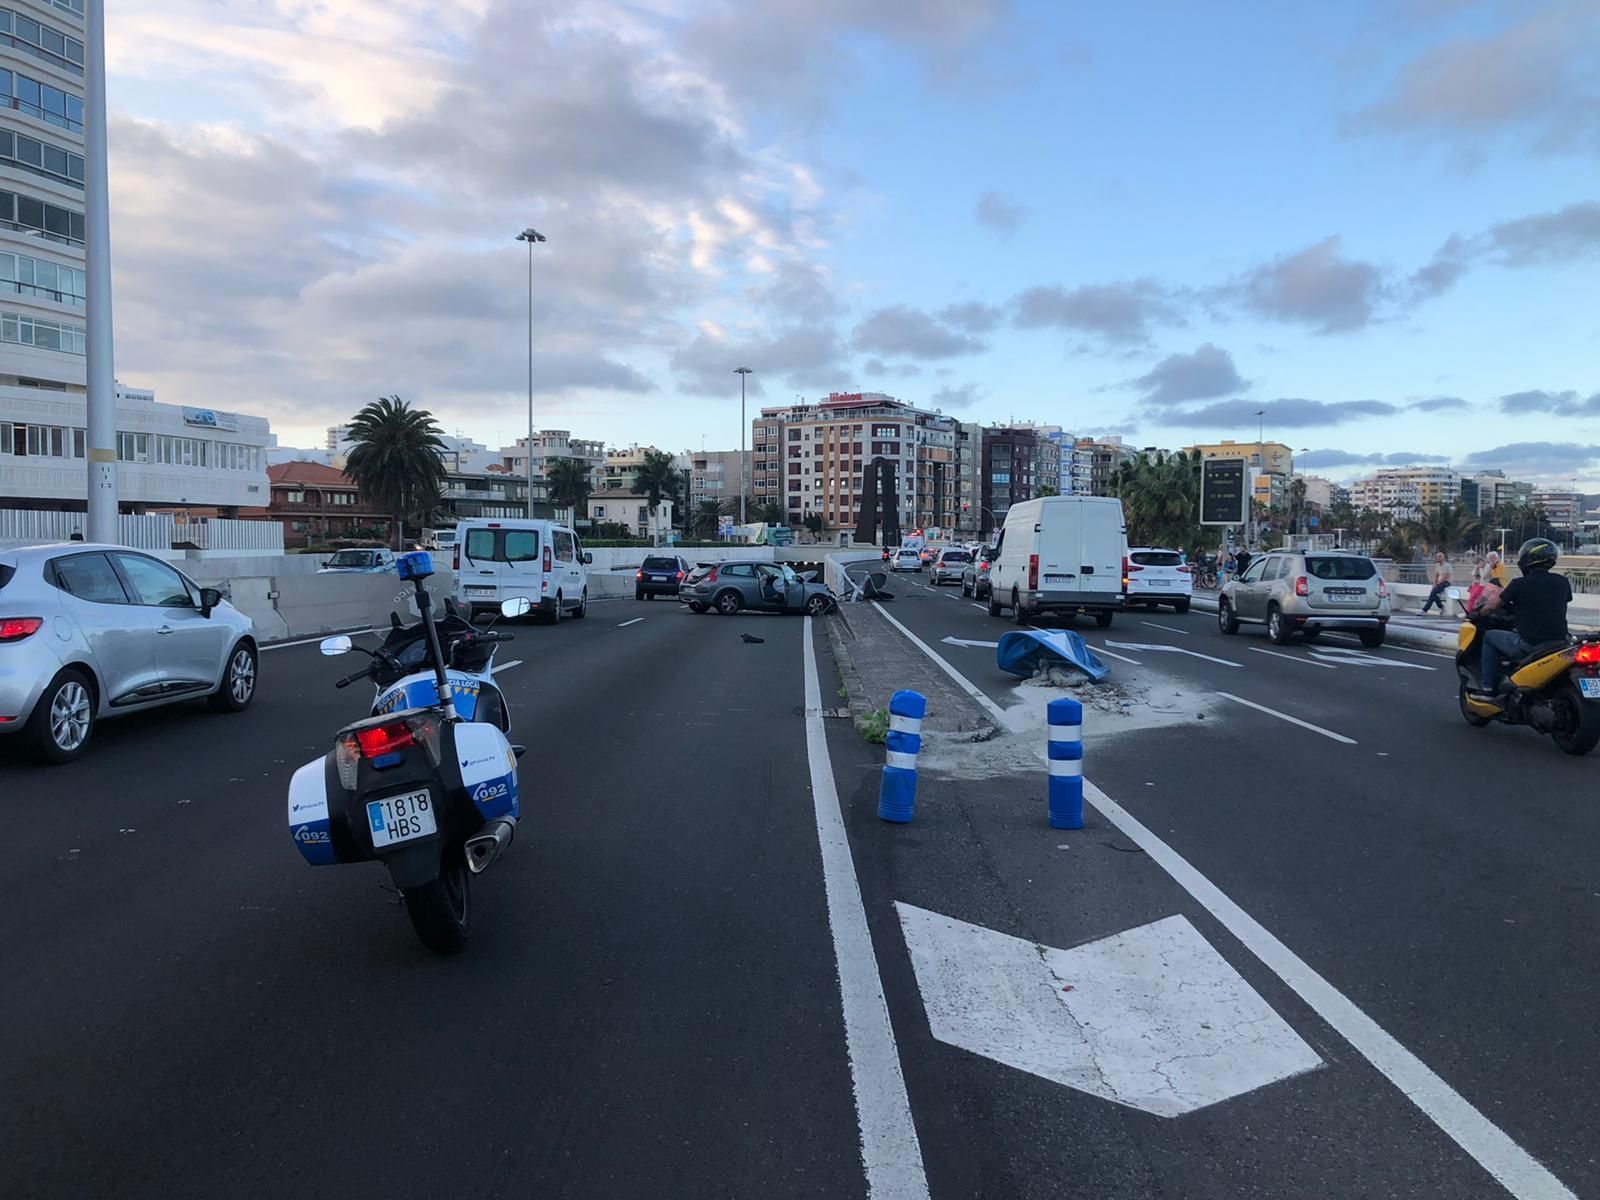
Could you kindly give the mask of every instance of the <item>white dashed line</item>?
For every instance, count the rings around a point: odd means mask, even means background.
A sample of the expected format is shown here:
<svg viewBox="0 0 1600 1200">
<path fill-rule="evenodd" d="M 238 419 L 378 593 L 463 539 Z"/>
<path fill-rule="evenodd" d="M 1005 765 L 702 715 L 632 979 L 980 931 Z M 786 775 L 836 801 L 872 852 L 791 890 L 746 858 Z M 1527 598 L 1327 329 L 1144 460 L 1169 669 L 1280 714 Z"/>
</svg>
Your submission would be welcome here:
<svg viewBox="0 0 1600 1200">
<path fill-rule="evenodd" d="M 1359 744 L 1353 739 L 1274 709 L 1229 693 L 1219 691 L 1214 694 L 1231 701 L 1300 727 L 1340 743 L 1350 745 Z"/>
<path fill-rule="evenodd" d="M 1329 669 L 1338 669 L 1332 664 L 1326 663 L 1303 657 L 1257 647 L 1249 647 L 1252 652 L 1281 658 L 1311 666 Z"/>
<path fill-rule="evenodd" d="M 642 616 L 619 624 L 616 628 L 624 628 L 640 622 L 645 619 Z"/>
</svg>

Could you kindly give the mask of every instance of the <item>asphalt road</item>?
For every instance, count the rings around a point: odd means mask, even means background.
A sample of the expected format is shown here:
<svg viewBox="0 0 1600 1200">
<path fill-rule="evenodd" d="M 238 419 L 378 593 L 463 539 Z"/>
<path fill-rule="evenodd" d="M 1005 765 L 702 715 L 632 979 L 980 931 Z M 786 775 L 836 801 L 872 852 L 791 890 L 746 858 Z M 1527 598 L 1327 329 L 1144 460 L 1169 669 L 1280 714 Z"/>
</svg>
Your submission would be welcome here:
<svg viewBox="0 0 1600 1200">
<path fill-rule="evenodd" d="M 289 843 L 283 800 L 289 776 L 370 698 L 330 682 L 349 668 L 306 645 L 266 653 L 258 704 L 239 718 L 189 708 L 104 724 L 88 759 L 67 769 L 34 769 L 0 745 L 9 851 L 0 881 L 0 1192 L 7 1196 L 865 1196 L 862 1119 L 905 1098 L 927 1193 L 939 1197 L 1474 1197 L 1563 1193 L 1505 1190 L 1207 907 L 1098 813 L 1071 834 L 1044 828 L 1043 770 L 1006 743 L 945 749 L 923 772 L 915 823 L 889 826 L 874 816 L 883 750 L 828 719 L 821 757 L 808 742 L 803 619 L 690 615 L 673 603 L 597 602 L 584 622 L 521 626 L 499 655 L 523 760 L 524 829 L 507 857 L 475 882 L 474 939 L 462 956 L 440 961 L 419 947 L 376 865 L 310 869 Z M 1224 639 L 1199 611 L 1080 626 L 1134 694 L 1202 703 L 1206 716 L 1102 737 L 1090 723 L 1086 773 L 1578 1196 L 1600 1195 L 1600 1166 L 1588 1116 L 1600 1103 L 1596 941 L 1600 917 L 1592 763 L 1570 760 L 1528 731 L 1468 729 L 1456 713 L 1448 661 L 1416 651 L 1273 647 L 1257 633 Z M 936 1032 L 904 905 L 1065 951 L 1180 917 L 1318 1064 L 1178 1116 L 1159 1116 L 954 1045 Z M 960 599 L 904 581 L 888 610 L 1003 707 L 1019 694 L 980 642 L 1011 628 Z M 850 853 L 831 899 L 859 893 L 870 955 L 840 958 L 825 885 L 817 770 L 836 786 Z M 841 972 L 888 1013 L 886 1061 L 841 1006 Z M 812 631 L 823 706 L 838 689 L 819 623 Z M 891 1168 L 883 1194 L 917 1196 L 916 1175 Z M 1009 1051 L 1026 1059 L 1048 1040 L 1036 1029 Z"/>
</svg>

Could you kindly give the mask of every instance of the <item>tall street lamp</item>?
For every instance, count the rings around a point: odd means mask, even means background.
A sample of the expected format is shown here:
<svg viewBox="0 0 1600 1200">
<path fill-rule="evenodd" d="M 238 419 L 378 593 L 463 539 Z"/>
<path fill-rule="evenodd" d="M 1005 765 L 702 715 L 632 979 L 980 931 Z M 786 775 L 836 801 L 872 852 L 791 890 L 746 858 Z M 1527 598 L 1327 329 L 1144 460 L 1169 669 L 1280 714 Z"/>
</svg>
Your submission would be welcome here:
<svg viewBox="0 0 1600 1200">
<path fill-rule="evenodd" d="M 747 426 L 745 413 L 746 393 L 746 378 L 753 370 L 745 366 L 734 369 L 740 375 L 741 393 L 741 418 L 740 463 L 741 467 L 740 488 L 740 526 L 746 524 L 746 497 L 748 492 L 747 477 L 746 448 Z"/>
<path fill-rule="evenodd" d="M 85 160 L 86 262 L 86 436 L 88 464 L 85 532 L 90 542 L 119 543 L 112 299 L 107 142 L 104 19 L 104 0 L 89 0 L 85 14 L 86 66 Z"/>
<path fill-rule="evenodd" d="M 527 478 L 527 516 L 531 519 L 534 515 L 534 489 L 533 484 L 534 462 L 533 371 L 533 248 L 536 243 L 546 242 L 546 237 L 529 226 L 518 234 L 516 240 L 526 242 L 528 246 L 528 316 L 527 339 L 528 343 L 527 448 L 528 459 Z"/>
</svg>

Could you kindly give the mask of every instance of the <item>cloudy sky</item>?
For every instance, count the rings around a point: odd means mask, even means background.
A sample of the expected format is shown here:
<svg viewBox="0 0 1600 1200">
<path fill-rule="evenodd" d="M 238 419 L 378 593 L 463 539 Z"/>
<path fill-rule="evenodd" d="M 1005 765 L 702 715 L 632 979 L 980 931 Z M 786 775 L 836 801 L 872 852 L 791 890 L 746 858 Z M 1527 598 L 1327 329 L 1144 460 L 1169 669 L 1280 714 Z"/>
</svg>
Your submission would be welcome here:
<svg viewBox="0 0 1600 1200">
<path fill-rule="evenodd" d="M 436 411 L 445 427 L 500 445 L 525 422 L 527 251 L 513 237 L 527 223 L 548 235 L 534 257 L 535 401 L 539 424 L 675 449 L 737 445 L 737 365 L 749 365 L 755 404 L 871 388 L 975 420 L 1031 419 L 1162 446 L 1255 434 L 1257 419 L 1326 473 L 1345 477 L 1384 462 L 1447 461 L 1600 485 L 1600 5 L 1410 0 L 1315 5 L 1074 4 L 1001 0 L 118 0 L 108 30 L 119 377 L 169 401 L 267 413 L 285 444 L 320 445 L 322 428 L 379 394 L 398 393 Z"/>
</svg>

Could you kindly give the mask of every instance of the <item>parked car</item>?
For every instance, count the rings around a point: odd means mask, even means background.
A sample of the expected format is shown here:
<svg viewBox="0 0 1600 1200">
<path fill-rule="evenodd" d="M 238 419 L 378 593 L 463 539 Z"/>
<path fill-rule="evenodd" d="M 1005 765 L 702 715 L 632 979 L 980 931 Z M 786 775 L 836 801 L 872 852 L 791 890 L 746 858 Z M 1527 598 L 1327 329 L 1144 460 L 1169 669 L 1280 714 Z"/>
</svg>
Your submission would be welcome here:
<svg viewBox="0 0 1600 1200">
<path fill-rule="evenodd" d="M 1129 549 L 1127 573 L 1127 601 L 1129 606 L 1155 608 L 1168 604 L 1179 614 L 1187 613 L 1191 606 L 1193 583 L 1191 567 L 1183 562 L 1183 555 L 1171 548 L 1139 547 Z"/>
<path fill-rule="evenodd" d="M 1283 645 L 1297 633 L 1312 641 L 1328 628 L 1357 632 L 1363 646 L 1372 650 L 1383 644 L 1391 609 L 1389 592 L 1374 563 L 1364 555 L 1347 552 L 1272 551 L 1253 560 L 1242 576 L 1229 582 L 1220 590 L 1218 616 L 1222 633 L 1236 634 L 1242 624 L 1264 624 L 1272 641 Z"/>
<path fill-rule="evenodd" d="M 836 606 L 835 598 L 826 586 L 798 575 L 787 565 L 734 561 L 715 564 L 703 574 L 696 572 L 684 581 L 678 596 L 696 614 L 712 609 L 723 615 L 732 615 L 744 609 L 763 611 L 817 615 L 832 611 Z"/>
<path fill-rule="evenodd" d="M 394 553 L 386 548 L 360 548 L 339 550 L 323 563 L 317 573 L 346 573 L 379 574 L 394 571 Z"/>
<path fill-rule="evenodd" d="M 593 562 L 571 528 L 548 520 L 509 519 L 491 520 L 479 519 L 458 523 L 453 553 L 456 599 L 470 618 L 482 610 L 499 610 L 503 600 L 525 596 L 548 623 L 559 623 L 563 616 L 585 617 L 587 605 L 587 566 Z"/>
<path fill-rule="evenodd" d="M 1125 608 L 1127 549 L 1124 517 L 1119 499 L 1106 497 L 1060 496 L 1023 501 L 1009 507 L 990 572 L 989 615 L 998 616 L 1008 607 L 1018 625 L 1044 614 L 1090 614 L 1101 628 L 1110 626 L 1116 613 Z"/>
<path fill-rule="evenodd" d="M 256 691 L 258 658 L 252 620 L 232 607 L 215 588 L 202 588 L 170 564 L 125 547 L 75 542 L 0 551 L 0 735 L 20 735 L 37 755 L 52 763 L 67 763 L 85 752 L 99 720 L 205 696 L 215 709 L 232 713 L 248 708 Z"/>
<path fill-rule="evenodd" d="M 682 582 L 689 576 L 691 568 L 684 558 L 674 555 L 650 555 L 645 558 L 636 573 L 635 599 L 640 600 L 652 599 L 657 595 L 678 596 Z"/>
<path fill-rule="evenodd" d="M 990 546 L 980 546 L 970 559 L 963 571 L 961 580 L 963 596 L 984 600 L 990 595 L 990 577 L 992 562 L 997 552 L 995 548 Z"/>
<path fill-rule="evenodd" d="M 894 555 L 890 562 L 891 571 L 897 572 L 902 571 L 920 572 L 923 564 L 920 550 L 913 548 L 903 547 L 896 550 Z"/>
<path fill-rule="evenodd" d="M 970 565 L 972 557 L 968 551 L 962 548 L 946 548 L 940 551 L 931 568 L 931 581 L 936 587 L 948 581 L 960 583 L 966 567 Z"/>
</svg>

